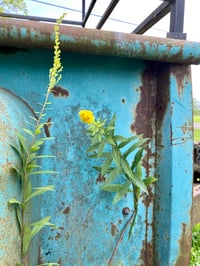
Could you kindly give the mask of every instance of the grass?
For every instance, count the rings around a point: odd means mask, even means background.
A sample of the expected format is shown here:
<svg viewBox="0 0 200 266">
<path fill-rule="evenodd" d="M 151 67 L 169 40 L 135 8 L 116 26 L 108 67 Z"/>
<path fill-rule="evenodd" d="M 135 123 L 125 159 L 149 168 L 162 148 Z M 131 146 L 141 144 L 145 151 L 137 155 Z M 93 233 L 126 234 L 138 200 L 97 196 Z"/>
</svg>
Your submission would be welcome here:
<svg viewBox="0 0 200 266">
<path fill-rule="evenodd" d="M 192 230 L 192 244 L 191 253 L 190 266 L 199 266 L 200 264 L 200 223 L 199 223 L 195 225 Z"/>
<path fill-rule="evenodd" d="M 199 128 L 194 128 L 194 141 L 196 142 L 200 142 L 200 128 L 198 129 Z M 200 115 L 198 114 L 194 114 L 193 119 L 194 122 L 196 123 L 200 123 Z"/>
<path fill-rule="evenodd" d="M 194 115 L 193 118 L 194 122 L 200 122 L 200 115 Z"/>
<path fill-rule="evenodd" d="M 200 142 L 200 129 L 194 129 L 194 142 Z"/>
</svg>

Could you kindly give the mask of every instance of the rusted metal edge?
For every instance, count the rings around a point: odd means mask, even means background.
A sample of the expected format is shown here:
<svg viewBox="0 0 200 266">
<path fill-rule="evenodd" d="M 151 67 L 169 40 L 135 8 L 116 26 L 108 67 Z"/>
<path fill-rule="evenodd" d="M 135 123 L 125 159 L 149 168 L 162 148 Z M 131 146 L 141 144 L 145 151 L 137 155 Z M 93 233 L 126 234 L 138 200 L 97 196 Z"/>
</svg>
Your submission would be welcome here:
<svg viewBox="0 0 200 266">
<path fill-rule="evenodd" d="M 81 28 L 77 27 L 62 25 L 60 28 L 61 49 L 65 51 L 93 54 L 126 57 L 147 60 L 185 64 L 200 64 L 200 43 L 187 41 L 144 36 L 140 35 L 123 33 Z M 0 21 L 0 46 L 8 47 L 27 48 L 41 48 L 52 49 L 54 42 L 54 24 L 48 23 L 14 19 L 2 18 Z"/>
</svg>

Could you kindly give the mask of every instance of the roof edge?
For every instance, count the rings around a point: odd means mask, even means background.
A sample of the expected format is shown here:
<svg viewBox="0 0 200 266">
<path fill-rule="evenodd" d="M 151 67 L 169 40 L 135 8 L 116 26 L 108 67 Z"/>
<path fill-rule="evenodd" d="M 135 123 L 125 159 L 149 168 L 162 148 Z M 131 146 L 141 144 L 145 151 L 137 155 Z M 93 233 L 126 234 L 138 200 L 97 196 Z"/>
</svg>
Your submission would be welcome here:
<svg viewBox="0 0 200 266">
<path fill-rule="evenodd" d="M 162 38 L 132 34 L 82 28 L 73 26 L 61 25 L 60 28 L 60 32 L 61 50 L 79 53 L 103 55 L 124 57 L 155 61 L 185 64 L 200 64 L 200 43 L 196 42 L 191 42 L 183 40 L 178 40 L 166 38 Z M 41 48 L 52 49 L 54 44 L 54 23 L 49 23 L 39 22 L 19 19 L 1 18 L 0 21 L 0 46 L 23 48 Z"/>
</svg>

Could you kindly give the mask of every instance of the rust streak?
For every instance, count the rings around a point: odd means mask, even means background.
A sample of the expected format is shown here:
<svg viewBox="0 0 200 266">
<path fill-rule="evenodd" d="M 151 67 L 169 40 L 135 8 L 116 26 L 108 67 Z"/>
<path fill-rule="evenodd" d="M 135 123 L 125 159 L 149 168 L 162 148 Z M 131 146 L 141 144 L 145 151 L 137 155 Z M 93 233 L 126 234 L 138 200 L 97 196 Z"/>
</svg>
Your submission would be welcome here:
<svg viewBox="0 0 200 266">
<path fill-rule="evenodd" d="M 48 118 L 47 122 L 44 124 L 44 130 L 46 137 L 50 137 L 50 133 L 49 128 L 51 127 L 52 123 L 51 122 L 51 118 Z"/>
<path fill-rule="evenodd" d="M 63 211 L 63 214 L 69 214 L 71 209 L 70 208 L 68 205 Z"/>
<path fill-rule="evenodd" d="M 59 86 L 54 86 L 51 90 L 51 91 L 55 97 L 68 97 L 69 95 L 69 91 Z"/>
<path fill-rule="evenodd" d="M 190 252 L 188 252 L 191 248 L 191 232 L 190 227 L 189 229 L 185 223 L 182 223 L 182 231 L 181 236 L 179 240 L 179 255 L 177 260 L 174 265 L 175 266 L 190 265 Z"/>
<path fill-rule="evenodd" d="M 188 77 L 190 77 L 190 67 L 187 65 L 172 65 L 171 67 L 171 71 L 175 78 L 176 78 L 178 93 L 178 94 L 180 98 L 183 94 L 184 90 L 187 80 Z"/>
</svg>

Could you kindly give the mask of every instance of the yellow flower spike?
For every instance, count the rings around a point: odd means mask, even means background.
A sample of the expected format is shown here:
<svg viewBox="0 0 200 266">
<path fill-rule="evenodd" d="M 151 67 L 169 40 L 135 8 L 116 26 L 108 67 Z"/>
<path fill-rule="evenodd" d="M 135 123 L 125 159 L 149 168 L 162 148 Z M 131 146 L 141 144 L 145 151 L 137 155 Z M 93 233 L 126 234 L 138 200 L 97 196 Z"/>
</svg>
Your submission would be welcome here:
<svg viewBox="0 0 200 266">
<path fill-rule="evenodd" d="M 94 122 L 95 120 L 95 118 L 93 112 L 89 110 L 80 110 L 79 113 L 80 120 L 85 123 L 90 124 Z"/>
</svg>

